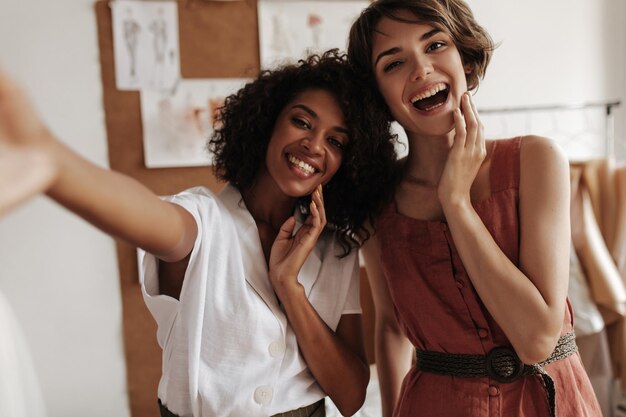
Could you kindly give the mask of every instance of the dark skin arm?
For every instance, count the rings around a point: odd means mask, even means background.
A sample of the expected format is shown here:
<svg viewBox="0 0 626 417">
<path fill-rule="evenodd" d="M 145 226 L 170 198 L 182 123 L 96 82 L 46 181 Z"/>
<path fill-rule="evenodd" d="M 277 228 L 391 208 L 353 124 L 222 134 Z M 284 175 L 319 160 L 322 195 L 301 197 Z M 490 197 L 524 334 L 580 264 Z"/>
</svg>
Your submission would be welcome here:
<svg viewBox="0 0 626 417">
<path fill-rule="evenodd" d="M 177 262 L 167 262 L 160 260 L 158 269 L 159 289 L 161 294 L 170 296 L 178 300 L 180 299 L 180 294 L 181 292 L 185 274 L 191 254 L 190 252 L 185 258 Z"/>
<path fill-rule="evenodd" d="M 22 157 L 25 164 L 37 164 L 36 170 L 26 166 L 21 168 L 37 174 L 31 180 L 23 182 L 24 193 L 7 194 L 5 206 L 13 205 L 36 192 L 44 192 L 52 199 L 106 233 L 143 249 L 164 260 L 177 261 L 185 257 L 192 249 L 197 233 L 196 225 L 192 216 L 179 206 L 163 201 L 149 189 L 133 178 L 95 165 L 66 146 L 49 131 L 19 87 L 0 69 L 0 158 L 12 154 L 13 158 Z M 155 228 L 155 223 L 161 227 Z"/>
<path fill-rule="evenodd" d="M 320 317 L 307 298 L 304 289 L 297 279 L 297 274 L 313 248 L 326 224 L 326 218 L 323 201 L 321 185 L 312 195 L 311 213 L 304 225 L 292 236 L 296 220 L 292 216 L 283 225 L 272 247 L 269 263 L 270 280 L 294 331 L 302 354 L 315 378 L 343 415 L 351 415 L 358 411 L 364 402 L 367 385 L 369 381 L 369 369 L 363 344 L 361 314 L 342 315 L 336 332 L 332 331 Z"/>
</svg>

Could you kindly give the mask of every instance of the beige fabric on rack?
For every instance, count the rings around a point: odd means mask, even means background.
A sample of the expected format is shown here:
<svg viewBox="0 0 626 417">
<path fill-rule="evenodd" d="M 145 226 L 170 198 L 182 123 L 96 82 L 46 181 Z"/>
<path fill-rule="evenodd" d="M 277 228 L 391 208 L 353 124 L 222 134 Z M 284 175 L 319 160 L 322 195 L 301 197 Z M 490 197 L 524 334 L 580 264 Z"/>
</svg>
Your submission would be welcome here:
<svg viewBox="0 0 626 417">
<path fill-rule="evenodd" d="M 593 161 L 571 166 L 572 190 L 572 235 L 574 246 L 588 280 L 592 298 L 601 312 L 606 323 L 614 374 L 622 380 L 622 386 L 626 386 L 626 285 L 598 224 L 598 219 L 602 218 L 605 230 L 611 230 L 607 234 L 614 244 L 625 238 L 617 235 L 618 225 L 626 214 L 622 215 L 626 208 L 621 204 L 618 209 L 618 203 L 615 199 L 613 168 L 610 161 Z"/>
<path fill-rule="evenodd" d="M 603 330 L 597 333 L 589 335 L 581 336 L 577 333 L 576 342 L 578 346 L 580 356 L 588 375 L 601 408 L 604 416 L 611 416 L 613 377 L 611 359 L 606 330 Z"/>
<path fill-rule="evenodd" d="M 582 180 L 588 192 L 595 217 L 607 247 L 610 249 L 615 245 L 615 232 L 618 215 L 617 200 L 615 197 L 615 162 L 613 158 L 606 158 L 608 159 L 593 160 L 584 163 L 582 175 Z"/>
<path fill-rule="evenodd" d="M 574 329 L 576 333 L 577 339 L 586 336 L 591 336 L 597 334 L 605 329 L 605 324 L 602 316 L 595 303 L 592 299 L 586 277 L 575 250 L 574 251 L 573 243 L 570 252 L 570 267 L 568 295 L 573 308 L 574 318 Z"/>
<path fill-rule="evenodd" d="M 626 167 L 615 168 L 614 175 L 615 180 L 614 193 L 614 198 L 618 209 L 616 212 L 617 219 L 615 222 L 615 237 L 610 249 L 625 287 L 626 285 Z M 615 369 L 620 378 L 622 390 L 626 396 L 626 317 L 622 317 L 620 325 L 613 325 L 608 328 L 608 333 L 611 350 L 614 356 L 618 354 Z"/>
<path fill-rule="evenodd" d="M 617 212 L 617 219 L 615 223 L 615 234 L 613 242 L 609 247 L 613 258 L 621 275 L 623 280 L 626 280 L 626 166 L 615 169 L 614 175 L 614 198 L 619 209 Z"/>
</svg>

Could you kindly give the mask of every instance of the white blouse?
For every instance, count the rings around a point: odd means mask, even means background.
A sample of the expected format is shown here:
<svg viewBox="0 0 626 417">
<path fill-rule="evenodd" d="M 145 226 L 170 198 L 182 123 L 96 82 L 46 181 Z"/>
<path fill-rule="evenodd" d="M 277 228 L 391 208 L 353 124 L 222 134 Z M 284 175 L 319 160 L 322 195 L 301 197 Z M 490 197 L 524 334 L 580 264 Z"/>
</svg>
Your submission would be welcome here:
<svg viewBox="0 0 626 417">
<path fill-rule="evenodd" d="M 180 205 L 190 212 L 197 222 L 198 234 L 185 275 L 179 300 L 158 293 L 158 260 L 152 255 L 139 250 L 140 277 L 144 299 L 158 325 L 157 340 L 163 351 L 163 371 L 157 395 L 170 411 L 182 417 L 269 416 L 308 405 L 326 396 L 309 370 L 298 348 L 295 334 L 279 304 L 269 280 L 266 263 L 255 222 L 246 208 L 239 192 L 234 186 L 227 185 L 217 197 L 204 187 L 196 187 L 165 199 Z M 302 268 L 298 277 L 310 302 L 327 325 L 335 331 L 342 314 L 360 314 L 358 258 L 355 249 L 347 257 L 338 258 L 341 248 L 331 232 L 324 232 Z"/>
</svg>

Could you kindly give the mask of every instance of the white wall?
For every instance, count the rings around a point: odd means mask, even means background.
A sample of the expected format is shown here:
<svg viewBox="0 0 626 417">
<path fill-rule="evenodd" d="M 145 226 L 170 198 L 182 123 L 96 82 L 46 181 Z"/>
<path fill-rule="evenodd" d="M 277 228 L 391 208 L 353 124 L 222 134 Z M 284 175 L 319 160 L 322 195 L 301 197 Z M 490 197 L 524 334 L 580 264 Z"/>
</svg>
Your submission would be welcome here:
<svg viewBox="0 0 626 417">
<path fill-rule="evenodd" d="M 618 38 L 616 34 L 617 26 L 613 11 L 622 2 L 610 0 L 523 0 L 469 0 L 477 18 L 486 27 L 496 42 L 500 42 L 479 93 L 480 99 L 492 106 L 526 105 L 597 101 L 615 97 L 618 71 L 616 58 L 624 52 L 616 50 Z"/>
<path fill-rule="evenodd" d="M 40 197 L 0 221 L 0 289 L 8 299 L 22 325 L 33 354 L 49 416 L 53 417 L 92 416 L 129 416 L 122 338 L 120 289 L 113 240 L 48 200 Z M 70 146 L 89 159 L 101 165 L 108 165 L 95 19 L 92 1 L 63 0 L 47 1 L 2 0 L 0 7 L 0 64 L 25 86 L 52 129 Z"/>
<path fill-rule="evenodd" d="M 624 26 L 626 19 L 626 7 L 623 0 L 468 0 L 478 20 L 485 26 L 499 46 L 494 53 L 492 61 L 476 97 L 479 107 L 488 108 L 597 102 L 626 99 L 626 36 Z M 626 101 L 616 111 L 616 141 L 622 158 L 626 157 L 626 147 L 622 145 L 626 140 Z"/>
<path fill-rule="evenodd" d="M 8 297 L 22 324 L 36 363 L 49 413 L 52 417 L 128 415 L 121 323 L 121 305 L 114 245 L 109 238 L 44 198 L 38 198 L 0 221 L 0 290 Z M 488 107 L 561 103 L 626 98 L 625 64 L 624 1 L 617 0 L 469 0 L 478 18 L 501 44 L 477 96 L 478 105 Z M 82 0 L 29 1 L 3 0 L 0 9 L 0 63 L 25 85 L 53 130 L 74 149 L 96 163 L 106 166 L 107 157 L 93 1 Z M 619 112 L 618 137 L 626 141 L 623 118 L 625 103 Z"/>
</svg>

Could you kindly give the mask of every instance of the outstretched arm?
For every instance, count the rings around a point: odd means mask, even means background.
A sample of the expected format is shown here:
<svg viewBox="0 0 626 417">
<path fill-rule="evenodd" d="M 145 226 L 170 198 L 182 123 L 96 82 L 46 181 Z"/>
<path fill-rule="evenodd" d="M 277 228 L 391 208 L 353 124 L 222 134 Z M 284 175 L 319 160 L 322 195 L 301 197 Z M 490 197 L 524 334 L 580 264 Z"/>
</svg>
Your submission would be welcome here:
<svg viewBox="0 0 626 417">
<path fill-rule="evenodd" d="M 53 166 L 45 154 L 34 149 L 24 148 L 14 146 L 0 143 L 0 216 L 8 212 L 30 198 L 42 192 L 48 188 L 53 180 L 54 174 Z M 23 167 L 30 167 L 25 171 Z"/>
<path fill-rule="evenodd" d="M 471 280 L 482 301 L 508 337 L 521 360 L 529 364 L 544 360 L 550 355 L 558 340 L 562 326 L 568 282 L 570 237 L 569 206 L 569 177 L 567 160 L 556 145 L 542 138 L 527 137 L 522 140 L 519 196 L 520 240 L 519 267 L 512 263 L 498 246 L 471 204 L 469 190 L 484 155 L 485 145 L 478 114 L 467 97 L 463 105 L 463 115 L 456 115 L 456 138 L 440 184 L 439 195 L 456 247 Z"/>
<path fill-rule="evenodd" d="M 118 173 L 98 167 L 80 156 L 58 141 L 42 122 L 22 91 L 5 73 L 0 70 L 0 155 L 18 154 L 23 156 L 25 162 L 33 165 L 22 166 L 22 170 L 43 171 L 35 184 L 20 185 L 20 189 L 27 188 L 26 196 L 35 192 L 45 192 L 56 201 L 107 233 L 142 248 L 164 260 L 173 261 L 182 259 L 191 251 L 197 231 L 193 217 L 183 209 L 173 204 L 161 201 L 157 196 L 136 180 Z M 0 189 L 7 200 L 18 202 L 24 197 L 17 187 L 6 186 Z"/>
<path fill-rule="evenodd" d="M 343 416 L 353 415 L 363 404 L 369 378 L 369 367 L 366 360 L 362 334 L 361 314 L 342 315 L 336 331 L 332 331 L 320 317 L 307 298 L 303 287 L 297 280 L 297 274 L 313 248 L 326 223 L 321 186 L 313 193 L 311 205 L 311 214 L 303 226 L 292 236 L 296 220 L 292 217 L 283 224 L 272 248 L 269 265 L 271 283 L 283 307 L 296 336 L 300 350 L 312 373 L 322 388 L 333 401 Z M 347 279 L 350 277 L 335 277 L 339 279 Z"/>
</svg>

